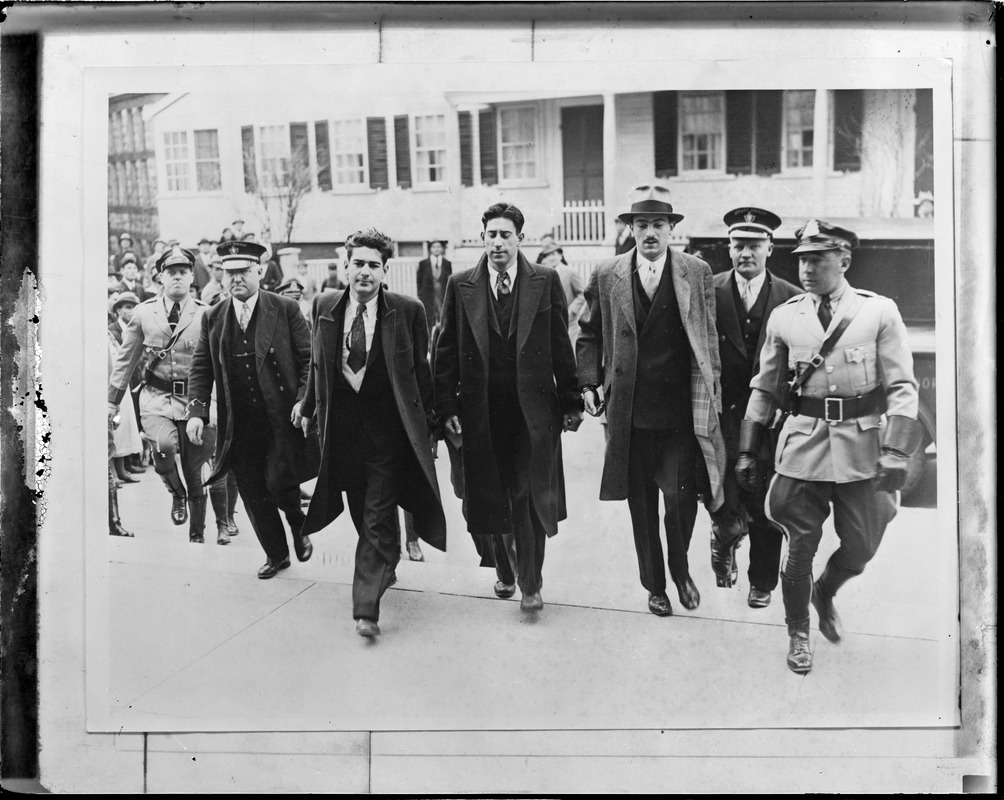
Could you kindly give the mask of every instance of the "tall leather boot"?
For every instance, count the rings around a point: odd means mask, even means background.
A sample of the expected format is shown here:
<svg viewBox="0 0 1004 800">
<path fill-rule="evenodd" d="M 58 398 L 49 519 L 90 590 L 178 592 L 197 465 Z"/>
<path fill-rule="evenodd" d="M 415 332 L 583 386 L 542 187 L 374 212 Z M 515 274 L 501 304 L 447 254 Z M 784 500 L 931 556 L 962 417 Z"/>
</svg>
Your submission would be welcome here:
<svg viewBox="0 0 1004 800">
<path fill-rule="evenodd" d="M 743 531 L 742 524 L 739 518 L 724 513 L 712 512 L 711 565 L 716 578 L 716 585 L 720 588 L 731 588 L 738 578 L 738 567 L 736 561 L 736 554 Z"/>
<path fill-rule="evenodd" d="M 217 530 L 217 544 L 225 545 L 230 543 L 229 524 L 228 518 L 227 499 L 226 479 L 222 478 L 210 485 L 208 491 L 216 522 Z"/>
<path fill-rule="evenodd" d="M 852 576 L 828 565 L 812 586 L 811 601 L 819 617 L 819 630 L 826 639 L 834 643 L 840 642 L 842 635 L 842 628 L 840 620 L 833 603 L 833 598 L 839 588 Z"/>
<path fill-rule="evenodd" d="M 798 674 L 805 674 L 811 670 L 812 662 L 809 634 L 809 603 L 812 590 L 812 580 L 811 575 L 796 579 L 787 578 L 782 574 L 781 578 L 782 592 L 785 609 L 785 616 L 789 637 L 789 648 L 787 658 L 787 665 L 790 670 Z"/>
<path fill-rule="evenodd" d="M 172 498 L 171 518 L 174 525 L 183 525 L 188 519 L 188 511 L 186 507 L 187 499 L 187 494 L 175 464 L 172 464 L 168 473 L 158 473 Z"/>
<path fill-rule="evenodd" d="M 109 474 L 109 535 L 127 537 L 134 537 L 134 534 L 125 529 L 121 524 L 117 499 L 117 487 Z"/>
<path fill-rule="evenodd" d="M 200 497 L 189 497 L 187 502 L 189 511 L 189 541 L 193 543 L 204 543 L 204 538 L 205 518 L 208 498 L 204 495 Z"/>
</svg>

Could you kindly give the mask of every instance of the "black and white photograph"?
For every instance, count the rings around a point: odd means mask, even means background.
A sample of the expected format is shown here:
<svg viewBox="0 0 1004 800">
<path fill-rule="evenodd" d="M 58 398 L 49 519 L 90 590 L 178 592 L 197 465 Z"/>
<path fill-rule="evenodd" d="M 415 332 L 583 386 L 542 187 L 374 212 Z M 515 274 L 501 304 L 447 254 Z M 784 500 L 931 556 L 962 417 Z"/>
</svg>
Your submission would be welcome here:
<svg viewBox="0 0 1004 800">
<path fill-rule="evenodd" d="M 975 202 L 960 185 L 959 120 L 985 101 L 959 89 L 957 66 L 921 41 L 907 54 L 880 48 L 878 27 L 854 48 L 853 25 L 824 33 L 825 23 L 644 20 L 644 6 L 614 24 L 494 14 L 438 27 L 411 10 L 400 22 L 351 10 L 340 24 L 334 6 L 313 25 L 202 27 L 47 35 L 43 84 L 40 282 L 42 386 L 61 385 L 40 428 L 53 435 L 40 542 L 40 659 L 76 658 L 75 723 L 59 713 L 58 667 L 40 670 L 41 753 L 49 740 L 72 761 L 43 761 L 55 787 L 78 791 L 103 784 L 75 762 L 94 751 L 113 791 L 610 792 L 750 791 L 725 761 L 753 764 L 750 780 L 776 791 L 962 791 L 962 776 L 996 774 L 977 749 L 960 759 L 960 734 L 991 699 L 965 700 L 967 610 L 996 572 L 964 546 L 975 525 L 962 506 L 975 421 L 964 425 L 973 338 L 963 332 L 975 306 L 961 207 Z M 72 575 L 73 590 L 44 591 Z"/>
</svg>

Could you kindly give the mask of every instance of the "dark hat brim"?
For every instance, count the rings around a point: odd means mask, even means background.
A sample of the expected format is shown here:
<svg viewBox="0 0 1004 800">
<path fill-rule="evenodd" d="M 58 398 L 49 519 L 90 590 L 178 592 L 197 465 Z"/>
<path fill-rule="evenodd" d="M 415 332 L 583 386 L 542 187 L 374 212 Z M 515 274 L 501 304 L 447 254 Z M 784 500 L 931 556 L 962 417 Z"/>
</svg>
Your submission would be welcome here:
<svg viewBox="0 0 1004 800">
<path fill-rule="evenodd" d="M 617 219 L 629 226 L 633 225 L 633 221 L 635 217 L 644 216 L 664 216 L 668 218 L 670 222 L 677 223 L 685 219 L 684 215 L 676 213 L 669 213 L 657 211 L 645 211 L 641 212 L 626 212 L 619 215 Z"/>
</svg>

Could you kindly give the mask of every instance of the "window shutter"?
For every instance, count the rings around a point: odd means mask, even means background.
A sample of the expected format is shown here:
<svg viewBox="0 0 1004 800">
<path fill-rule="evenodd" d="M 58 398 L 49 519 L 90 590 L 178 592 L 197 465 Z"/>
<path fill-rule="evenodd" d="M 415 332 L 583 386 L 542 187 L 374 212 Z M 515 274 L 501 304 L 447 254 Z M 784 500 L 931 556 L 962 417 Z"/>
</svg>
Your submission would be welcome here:
<svg viewBox="0 0 1004 800">
<path fill-rule="evenodd" d="M 755 135 L 755 173 L 762 175 L 772 175 L 781 171 L 781 147 L 783 104 L 783 91 L 757 91 L 754 103 Z"/>
<path fill-rule="evenodd" d="M 310 177 L 309 141 L 308 123 L 290 123 L 289 130 L 290 138 L 291 165 L 297 174 L 296 183 L 303 182 L 303 175 L 307 176 L 307 184 L 312 185 Z"/>
<path fill-rule="evenodd" d="M 494 185 L 498 183 L 498 172 L 495 109 L 489 109 L 479 112 L 479 142 L 481 169 L 481 180 L 484 185 Z"/>
<path fill-rule="evenodd" d="M 678 106 L 677 91 L 658 91 L 653 93 L 653 105 L 654 155 L 656 176 L 661 178 L 677 176 L 678 172 L 677 142 L 678 134 Z"/>
<path fill-rule="evenodd" d="M 332 176 L 330 158 L 330 145 L 328 125 L 327 121 L 319 121 L 314 123 L 315 147 L 318 170 L 318 188 L 322 191 L 332 191 Z"/>
<path fill-rule="evenodd" d="M 244 184 L 245 192 L 252 193 L 256 190 L 258 181 L 257 182 L 255 155 L 254 136 L 254 131 L 253 126 L 242 126 L 241 130 L 244 176 Z"/>
<path fill-rule="evenodd" d="M 472 117 L 470 112 L 459 112 L 458 119 L 461 166 L 461 182 L 463 186 L 473 186 L 473 151 L 472 128 Z"/>
<path fill-rule="evenodd" d="M 863 90 L 835 90 L 834 95 L 834 170 L 839 171 L 860 171 L 861 165 L 862 123 L 863 119 L 864 97 Z"/>
<path fill-rule="evenodd" d="M 411 176 L 410 147 L 410 141 L 407 115 L 394 117 L 396 164 L 396 181 L 398 186 L 407 189 L 412 186 Z"/>
<path fill-rule="evenodd" d="M 385 119 L 380 117 L 366 119 L 369 168 L 369 184 L 372 189 L 389 189 L 387 140 Z"/>
<path fill-rule="evenodd" d="M 922 191 L 933 192 L 934 188 L 933 177 L 933 93 L 931 89 L 917 89 L 915 109 L 916 124 L 915 163 L 915 173 L 914 190 L 916 195 Z"/>
<path fill-rule="evenodd" d="M 753 114 L 755 93 L 750 91 L 725 91 L 726 133 L 726 170 L 727 174 L 744 175 L 751 174 L 752 170 L 754 140 L 753 135 Z"/>
</svg>

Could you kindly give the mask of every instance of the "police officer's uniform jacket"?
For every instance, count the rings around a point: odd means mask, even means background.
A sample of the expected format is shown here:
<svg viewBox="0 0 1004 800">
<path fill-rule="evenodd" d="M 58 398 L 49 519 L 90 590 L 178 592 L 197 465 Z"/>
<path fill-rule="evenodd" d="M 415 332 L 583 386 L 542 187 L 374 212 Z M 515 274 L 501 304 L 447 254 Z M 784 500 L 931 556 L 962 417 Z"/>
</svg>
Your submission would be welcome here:
<svg viewBox="0 0 1004 800">
<path fill-rule="evenodd" d="M 771 424 L 789 378 L 801 373 L 817 354 L 828 334 L 838 325 L 859 295 L 864 301 L 831 352 L 801 387 L 800 396 L 814 399 L 834 398 L 827 405 L 832 421 L 805 414 L 791 413 L 780 432 L 775 458 L 776 473 L 800 480 L 846 483 L 875 477 L 880 451 L 883 404 L 886 414 L 918 418 L 918 396 L 907 332 L 896 304 L 890 299 L 851 286 L 844 279 L 835 294 L 837 303 L 828 331 L 824 331 L 817 315 L 816 298 L 811 294 L 798 295 L 775 309 L 769 318 L 758 374 L 751 380 L 752 393 L 745 417 L 766 426 Z M 864 398 L 877 389 L 885 396 L 871 413 L 839 421 L 841 404 L 834 399 Z"/>
</svg>

